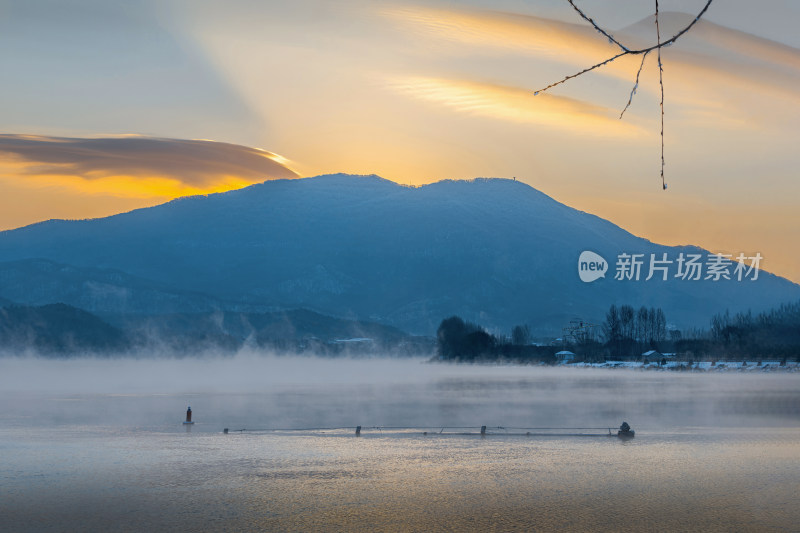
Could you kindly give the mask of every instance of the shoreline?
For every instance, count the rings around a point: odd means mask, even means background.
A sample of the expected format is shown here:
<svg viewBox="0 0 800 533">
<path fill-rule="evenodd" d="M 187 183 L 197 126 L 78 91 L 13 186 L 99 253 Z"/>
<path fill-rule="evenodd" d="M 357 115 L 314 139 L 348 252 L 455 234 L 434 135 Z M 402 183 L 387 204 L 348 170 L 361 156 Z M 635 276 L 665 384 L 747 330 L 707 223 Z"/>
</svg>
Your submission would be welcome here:
<svg viewBox="0 0 800 533">
<path fill-rule="evenodd" d="M 449 364 L 473 366 L 537 366 L 545 368 L 585 368 L 671 372 L 681 372 L 752 373 L 756 372 L 767 373 L 793 373 L 800 372 L 800 363 L 794 362 L 781 366 L 778 360 L 773 361 L 749 362 L 744 366 L 741 361 L 717 361 L 713 364 L 709 361 L 689 363 L 685 361 L 671 361 L 664 365 L 653 362 L 645 363 L 641 361 L 611 360 L 600 363 L 577 362 L 571 363 L 561 363 L 553 365 L 537 361 L 529 362 L 507 359 L 492 359 L 469 361 L 431 359 L 425 362 L 436 364 Z"/>
<path fill-rule="evenodd" d="M 739 361 L 717 361 L 713 363 L 709 361 L 691 363 L 683 361 L 669 361 L 665 366 L 654 362 L 646 363 L 639 361 L 611 361 L 601 363 L 567 363 L 555 366 L 579 368 L 619 368 L 649 371 L 726 372 L 762 372 L 766 373 L 773 372 L 789 373 L 800 372 L 800 363 L 787 363 L 783 366 L 777 361 L 746 362 L 746 365 Z"/>
</svg>

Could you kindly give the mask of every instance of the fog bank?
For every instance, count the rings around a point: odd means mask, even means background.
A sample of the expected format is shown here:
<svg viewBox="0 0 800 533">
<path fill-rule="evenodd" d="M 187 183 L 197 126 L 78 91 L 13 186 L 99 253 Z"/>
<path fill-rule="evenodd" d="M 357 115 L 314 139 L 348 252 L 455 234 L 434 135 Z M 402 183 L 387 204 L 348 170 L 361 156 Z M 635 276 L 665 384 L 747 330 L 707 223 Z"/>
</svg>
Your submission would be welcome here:
<svg viewBox="0 0 800 533">
<path fill-rule="evenodd" d="M 375 426 L 402 426 L 425 427 L 448 426 L 583 427 L 616 426 L 626 419 L 636 430 L 662 431 L 693 427 L 800 427 L 800 374 L 725 374 L 661 373 L 614 369 L 434 364 L 421 359 L 337 359 L 243 353 L 233 357 L 205 357 L 197 359 L 78 359 L 0 358 L 0 395 L 5 407 L 0 420 L 9 425 L 28 425 L 31 420 L 62 425 L 138 426 L 161 431 L 178 431 L 187 405 L 191 405 L 195 414 L 194 431 L 221 431 L 222 427 L 255 429 Z"/>
</svg>

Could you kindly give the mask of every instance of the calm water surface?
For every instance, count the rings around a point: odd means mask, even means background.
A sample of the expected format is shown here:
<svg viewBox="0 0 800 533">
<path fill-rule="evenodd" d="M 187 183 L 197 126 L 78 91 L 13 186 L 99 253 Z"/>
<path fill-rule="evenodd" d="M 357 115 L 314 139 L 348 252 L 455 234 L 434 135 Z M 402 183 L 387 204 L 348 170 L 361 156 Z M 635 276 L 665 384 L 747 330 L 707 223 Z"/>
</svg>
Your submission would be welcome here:
<svg viewBox="0 0 800 533">
<path fill-rule="evenodd" d="M 589 530 L 800 531 L 800 374 L 678 374 L 616 370 L 426 365 L 418 361 L 265 359 L 208 360 L 199 367 L 186 361 L 91 361 L 51 364 L 20 359 L 0 361 L 0 528 L 4 531 L 224 531 L 247 530 L 466 531 Z M 604 427 L 619 424 L 624 418 L 638 431 L 631 442 L 602 436 L 524 436 L 525 431 L 495 427 Z M 475 434 L 437 434 L 438 426 L 481 426 L 491 426 L 485 439 Z M 189 431 L 180 423 L 187 403 L 192 406 L 196 423 Z M 340 430 L 275 431 L 271 428 L 312 428 L 349 426 Z M 374 425 L 420 427 L 413 430 L 375 430 Z M 364 425 L 361 438 L 352 435 L 355 424 Z M 249 431 L 222 434 L 222 427 Z"/>
</svg>

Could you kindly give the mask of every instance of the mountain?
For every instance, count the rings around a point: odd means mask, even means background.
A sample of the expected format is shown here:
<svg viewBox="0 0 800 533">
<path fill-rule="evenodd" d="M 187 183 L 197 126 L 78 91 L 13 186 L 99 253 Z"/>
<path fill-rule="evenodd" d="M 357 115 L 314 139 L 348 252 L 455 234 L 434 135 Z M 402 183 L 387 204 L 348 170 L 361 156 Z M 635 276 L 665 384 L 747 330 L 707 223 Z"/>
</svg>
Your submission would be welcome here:
<svg viewBox="0 0 800 533">
<path fill-rule="evenodd" d="M 521 182 L 499 179 L 444 181 L 416 188 L 404 186 L 373 176 L 336 175 L 294 180 L 276 180 L 225 193 L 183 198 L 158 206 L 100 219 L 75 221 L 54 220 L 0 233 L 0 273 L 16 271 L 13 284 L 5 277 L 0 278 L 0 296 L 25 304 L 72 292 L 74 305 L 87 305 L 102 316 L 137 309 L 134 294 L 151 294 L 141 311 L 157 314 L 209 306 L 222 310 L 305 308 L 339 317 L 385 323 L 417 334 L 433 334 L 442 318 L 455 314 L 506 333 L 513 324 L 528 323 L 535 332 L 554 333 L 575 317 L 599 323 L 611 303 L 663 307 L 669 322 L 681 327 L 707 325 L 710 315 L 725 310 L 760 310 L 800 298 L 800 286 L 761 270 L 758 280 L 707 280 L 657 279 L 634 281 L 613 279 L 614 267 L 620 253 L 665 254 L 674 261 L 682 253 L 708 254 L 696 247 L 665 247 L 635 236 L 602 218 L 570 208 Z M 589 249 L 608 261 L 609 275 L 588 284 L 578 278 L 578 256 Z M 51 278 L 8 263 L 35 259 L 68 269 L 70 275 L 53 274 Z M 87 298 L 87 284 L 108 280 L 109 275 L 115 279 L 109 292 L 131 290 L 111 298 Z"/>
<path fill-rule="evenodd" d="M 16 353 L 27 350 L 34 350 L 38 353 L 46 355 L 60 355 L 84 353 L 107 353 L 124 351 L 130 347 L 128 339 L 124 332 L 106 323 L 96 316 L 77 308 L 63 304 L 50 304 L 36 307 L 11 305 L 0 308 L 0 351 L 4 353 Z"/>
<path fill-rule="evenodd" d="M 138 347 L 151 351 L 188 354 L 211 348 L 217 350 L 234 351 L 246 346 L 294 353 L 306 351 L 320 355 L 335 355 L 341 353 L 362 353 L 377 349 L 384 353 L 411 354 L 431 354 L 435 348 L 432 338 L 411 336 L 393 327 L 375 323 L 335 318 L 303 309 L 293 309 L 263 313 L 244 313 L 225 311 L 210 313 L 155 315 L 127 315 L 112 317 L 108 321 L 130 334 Z"/>
<path fill-rule="evenodd" d="M 209 351 L 232 353 L 246 346 L 292 352 L 309 351 L 316 354 L 362 353 L 377 349 L 385 353 L 412 354 L 430 354 L 433 349 L 432 339 L 412 337 L 392 327 L 373 323 L 338 319 L 305 310 L 293 310 L 265 313 L 246 313 L 226 312 L 158 315 L 127 315 L 112 317 L 107 321 L 81 309 L 61 303 L 38 306 L 3 305 L 0 309 L 0 355 L 25 353 L 30 350 L 42 355 L 64 357 L 85 354 L 104 356 L 129 354 L 156 354 L 189 355 Z"/>
<path fill-rule="evenodd" d="M 91 267 L 77 267 L 42 259 L 24 259 L 0 263 L 0 287 L 3 295 L 11 301 L 19 301 L 31 305 L 41 305 L 54 302 L 63 302 L 88 311 L 104 315 L 127 314 L 203 313 L 226 309 L 235 311 L 256 312 L 276 310 L 271 306 L 239 304 L 223 301 L 202 293 L 177 290 L 164 283 L 140 278 L 115 269 L 102 269 Z M 4 300 L 0 297 L 0 306 L 4 305 Z"/>
</svg>

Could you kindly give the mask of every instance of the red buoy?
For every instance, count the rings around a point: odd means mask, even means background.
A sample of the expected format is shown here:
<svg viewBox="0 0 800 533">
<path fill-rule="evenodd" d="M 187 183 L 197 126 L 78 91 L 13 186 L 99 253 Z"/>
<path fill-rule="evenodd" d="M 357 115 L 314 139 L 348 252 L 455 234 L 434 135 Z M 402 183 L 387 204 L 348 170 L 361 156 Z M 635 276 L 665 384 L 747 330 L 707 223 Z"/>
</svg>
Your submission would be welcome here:
<svg viewBox="0 0 800 533">
<path fill-rule="evenodd" d="M 187 410 L 186 415 L 186 419 L 184 422 L 184 424 L 193 424 L 192 419 L 192 412 L 191 407 L 188 407 Z"/>
</svg>

